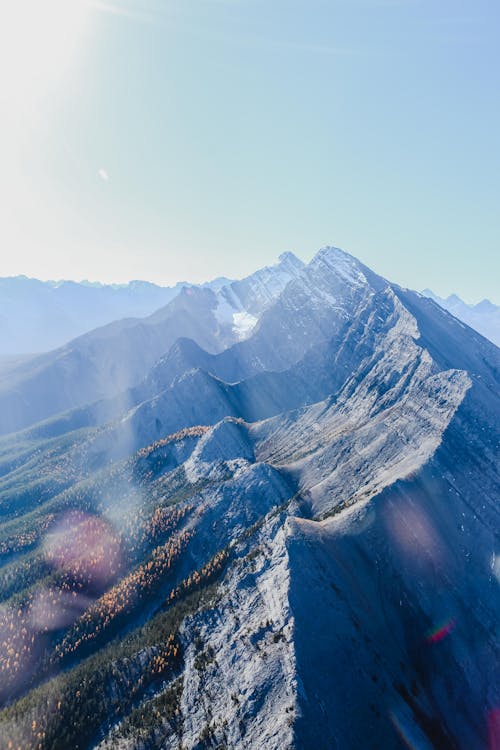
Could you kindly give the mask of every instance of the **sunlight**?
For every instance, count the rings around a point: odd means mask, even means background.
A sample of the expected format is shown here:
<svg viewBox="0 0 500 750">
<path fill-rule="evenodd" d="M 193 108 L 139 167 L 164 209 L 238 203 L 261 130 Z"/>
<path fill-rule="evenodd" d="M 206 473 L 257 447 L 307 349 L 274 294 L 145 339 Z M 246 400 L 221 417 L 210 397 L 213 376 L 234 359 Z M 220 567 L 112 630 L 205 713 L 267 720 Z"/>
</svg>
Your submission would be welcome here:
<svg viewBox="0 0 500 750">
<path fill-rule="evenodd" d="M 7 112 L 12 115 L 12 110 L 30 112 L 44 96 L 55 88 L 68 71 L 71 62 L 80 46 L 89 15 L 90 5 L 87 0 L 12 0 L 3 4 L 0 11 L 0 87 L 2 104 Z"/>
</svg>

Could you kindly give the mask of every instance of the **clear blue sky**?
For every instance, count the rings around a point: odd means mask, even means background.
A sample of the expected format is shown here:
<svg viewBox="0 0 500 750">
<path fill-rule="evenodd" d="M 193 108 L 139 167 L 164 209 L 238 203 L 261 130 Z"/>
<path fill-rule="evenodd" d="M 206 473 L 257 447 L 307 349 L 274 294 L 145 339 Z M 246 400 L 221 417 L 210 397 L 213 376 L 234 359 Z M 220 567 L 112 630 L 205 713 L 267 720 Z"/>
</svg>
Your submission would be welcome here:
<svg viewBox="0 0 500 750">
<path fill-rule="evenodd" d="M 412 288 L 430 287 L 442 295 L 455 291 L 471 302 L 486 296 L 500 303 L 500 3 L 496 0 L 133 0 L 23 0 L 10 0 L 0 11 L 2 54 L 2 198 L 0 276 L 22 273 L 43 278 L 86 278 L 117 282 L 140 277 L 166 284 L 184 278 L 196 281 L 219 275 L 241 276 L 290 248 L 306 260 L 325 243 L 341 246 L 387 277 Z"/>
</svg>

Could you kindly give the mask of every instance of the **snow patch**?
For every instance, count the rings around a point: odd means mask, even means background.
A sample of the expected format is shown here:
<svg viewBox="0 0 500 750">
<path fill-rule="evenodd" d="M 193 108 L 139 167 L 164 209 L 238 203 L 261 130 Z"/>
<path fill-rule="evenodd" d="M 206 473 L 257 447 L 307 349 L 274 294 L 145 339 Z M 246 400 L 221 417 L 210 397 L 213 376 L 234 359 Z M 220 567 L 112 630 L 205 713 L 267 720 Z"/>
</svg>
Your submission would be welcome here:
<svg viewBox="0 0 500 750">
<path fill-rule="evenodd" d="M 250 313 L 244 311 L 233 314 L 233 330 L 240 340 L 246 338 L 258 322 L 258 318 Z"/>
</svg>

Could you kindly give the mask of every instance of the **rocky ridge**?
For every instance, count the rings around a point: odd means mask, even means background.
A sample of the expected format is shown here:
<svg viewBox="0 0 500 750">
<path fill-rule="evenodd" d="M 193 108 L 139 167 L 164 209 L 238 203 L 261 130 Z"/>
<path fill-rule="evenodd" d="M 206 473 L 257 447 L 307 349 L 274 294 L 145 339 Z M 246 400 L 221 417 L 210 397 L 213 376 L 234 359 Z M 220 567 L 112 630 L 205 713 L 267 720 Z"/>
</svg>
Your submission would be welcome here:
<svg viewBox="0 0 500 750">
<path fill-rule="evenodd" d="M 499 696 L 497 611 L 500 605 L 498 553 L 498 450 L 500 443 L 500 350 L 421 296 L 393 285 L 338 249 L 324 249 L 286 285 L 245 338 L 218 352 L 178 339 L 141 382 L 108 404 L 91 405 L 0 441 L 0 507 L 5 516 L 4 538 L 10 566 L 23 564 L 9 539 L 36 551 L 38 542 L 25 539 L 28 521 L 41 529 L 46 517 L 74 504 L 126 525 L 159 502 L 156 514 L 175 507 L 184 547 L 168 581 L 175 599 L 217 569 L 213 596 L 183 612 L 176 635 L 181 661 L 136 699 L 133 709 L 102 724 L 89 747 L 154 748 L 390 748 L 484 748 L 495 734 Z M 152 591 L 141 613 L 132 608 L 128 628 L 156 621 L 169 587 Z M 0 732 L 6 727 L 13 717 L 0 714 Z M 66 469 L 55 485 L 61 461 Z"/>
</svg>

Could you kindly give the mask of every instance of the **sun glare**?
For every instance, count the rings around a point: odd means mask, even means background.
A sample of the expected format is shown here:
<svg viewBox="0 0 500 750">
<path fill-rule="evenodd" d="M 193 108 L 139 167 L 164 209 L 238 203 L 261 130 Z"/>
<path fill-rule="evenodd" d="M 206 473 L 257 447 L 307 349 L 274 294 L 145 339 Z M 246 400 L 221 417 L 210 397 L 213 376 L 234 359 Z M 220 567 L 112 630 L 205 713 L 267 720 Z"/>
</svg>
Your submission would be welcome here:
<svg viewBox="0 0 500 750">
<path fill-rule="evenodd" d="M 30 112 L 44 96 L 51 92 L 66 74 L 75 55 L 81 45 L 83 34 L 88 20 L 90 5 L 87 0 L 13 0 L 2 4 L 0 12 L 0 86 L 2 106 L 9 115 L 19 111 Z"/>
</svg>

